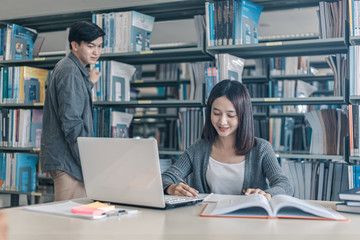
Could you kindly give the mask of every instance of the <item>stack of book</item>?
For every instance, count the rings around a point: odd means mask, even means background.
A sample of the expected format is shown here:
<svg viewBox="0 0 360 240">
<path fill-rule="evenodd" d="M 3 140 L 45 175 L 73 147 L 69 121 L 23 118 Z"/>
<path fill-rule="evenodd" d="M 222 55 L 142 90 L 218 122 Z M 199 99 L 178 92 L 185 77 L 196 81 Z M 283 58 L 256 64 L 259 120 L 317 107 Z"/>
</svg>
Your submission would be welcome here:
<svg viewBox="0 0 360 240">
<path fill-rule="evenodd" d="M 340 200 L 345 201 L 341 203 L 338 203 L 336 206 L 336 210 L 338 211 L 356 213 L 360 213 L 360 188 L 354 188 L 344 191 L 338 193 Z"/>
</svg>

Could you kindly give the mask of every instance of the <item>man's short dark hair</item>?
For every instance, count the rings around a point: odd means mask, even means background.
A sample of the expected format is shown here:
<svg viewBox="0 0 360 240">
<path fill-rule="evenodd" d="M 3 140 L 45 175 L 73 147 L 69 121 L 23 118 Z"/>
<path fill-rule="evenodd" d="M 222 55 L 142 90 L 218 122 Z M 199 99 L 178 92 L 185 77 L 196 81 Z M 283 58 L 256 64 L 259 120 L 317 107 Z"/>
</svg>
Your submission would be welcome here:
<svg viewBox="0 0 360 240">
<path fill-rule="evenodd" d="M 256 140 L 254 134 L 254 128 L 252 106 L 249 93 L 245 86 L 241 83 L 237 81 L 232 81 L 228 79 L 221 81 L 215 85 L 210 93 L 207 103 L 206 108 L 205 125 L 203 129 L 202 136 L 203 139 L 208 142 L 213 143 L 215 139 L 218 134 L 211 121 L 211 114 L 213 102 L 218 98 L 224 96 L 232 103 L 236 111 L 237 116 L 238 120 L 238 127 L 236 133 L 236 139 L 235 143 L 236 151 L 238 155 L 246 155 L 256 144 Z"/>
<path fill-rule="evenodd" d="M 104 37 L 105 33 L 98 25 L 85 21 L 79 21 L 74 23 L 70 26 L 70 30 L 68 38 L 70 49 L 72 49 L 71 42 L 74 41 L 80 45 L 83 40 L 85 43 L 89 43 L 95 40 L 100 37 Z"/>
</svg>

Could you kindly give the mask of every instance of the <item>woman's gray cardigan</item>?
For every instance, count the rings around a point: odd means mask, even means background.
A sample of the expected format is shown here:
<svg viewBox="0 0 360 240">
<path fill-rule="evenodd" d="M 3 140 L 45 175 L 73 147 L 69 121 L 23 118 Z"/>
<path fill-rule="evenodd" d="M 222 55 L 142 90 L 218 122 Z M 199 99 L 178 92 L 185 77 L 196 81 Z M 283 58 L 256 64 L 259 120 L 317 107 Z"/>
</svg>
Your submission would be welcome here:
<svg viewBox="0 0 360 240">
<path fill-rule="evenodd" d="M 277 160 L 274 152 L 269 142 L 260 138 L 256 138 L 257 145 L 246 155 L 245 166 L 245 173 L 243 186 L 243 190 L 250 188 L 258 188 L 263 190 L 273 196 L 279 194 L 293 195 L 293 189 L 288 179 L 284 174 Z M 165 189 L 172 184 L 176 184 L 180 182 L 179 176 L 184 179 L 189 179 L 189 185 L 199 191 L 199 193 L 212 193 L 206 181 L 206 173 L 208 166 L 209 158 L 211 153 L 212 145 L 206 142 L 202 139 L 199 139 L 185 151 L 175 163 L 167 170 L 162 175 L 163 189 Z"/>
</svg>

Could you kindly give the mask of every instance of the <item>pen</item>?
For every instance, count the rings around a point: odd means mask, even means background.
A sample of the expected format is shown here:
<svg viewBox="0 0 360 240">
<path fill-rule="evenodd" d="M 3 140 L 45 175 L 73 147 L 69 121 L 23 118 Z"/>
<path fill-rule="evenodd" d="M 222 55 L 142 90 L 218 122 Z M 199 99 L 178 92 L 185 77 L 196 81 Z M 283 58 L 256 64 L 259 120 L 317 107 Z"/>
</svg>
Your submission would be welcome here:
<svg viewBox="0 0 360 240">
<path fill-rule="evenodd" d="M 126 210 L 122 209 L 118 210 L 115 210 L 107 212 L 104 214 L 108 217 L 112 217 L 115 216 L 126 215 L 128 212 Z"/>
<path fill-rule="evenodd" d="M 181 182 L 187 185 L 188 185 L 184 179 L 180 177 L 178 173 L 176 171 L 175 174 L 180 181 Z"/>
</svg>

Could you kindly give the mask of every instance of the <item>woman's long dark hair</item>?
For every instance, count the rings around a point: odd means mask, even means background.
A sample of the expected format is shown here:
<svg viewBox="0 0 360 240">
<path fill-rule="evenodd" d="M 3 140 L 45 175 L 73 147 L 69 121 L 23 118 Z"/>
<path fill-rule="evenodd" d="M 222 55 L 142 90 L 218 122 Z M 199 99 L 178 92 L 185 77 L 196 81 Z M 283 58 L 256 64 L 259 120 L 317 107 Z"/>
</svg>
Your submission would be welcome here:
<svg viewBox="0 0 360 240">
<path fill-rule="evenodd" d="M 237 150 L 237 155 L 246 155 L 253 148 L 256 143 L 254 135 L 254 128 L 252 106 L 249 93 L 245 86 L 241 83 L 237 81 L 223 80 L 216 84 L 210 93 L 207 103 L 206 108 L 206 116 L 205 125 L 201 137 L 208 142 L 213 143 L 215 139 L 218 134 L 211 122 L 211 115 L 212 105 L 215 100 L 220 97 L 224 96 L 232 102 L 236 111 L 238 119 L 238 128 L 236 132 L 236 137 L 235 146 Z"/>
</svg>

